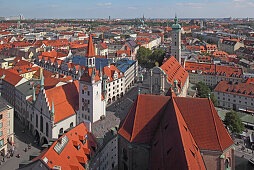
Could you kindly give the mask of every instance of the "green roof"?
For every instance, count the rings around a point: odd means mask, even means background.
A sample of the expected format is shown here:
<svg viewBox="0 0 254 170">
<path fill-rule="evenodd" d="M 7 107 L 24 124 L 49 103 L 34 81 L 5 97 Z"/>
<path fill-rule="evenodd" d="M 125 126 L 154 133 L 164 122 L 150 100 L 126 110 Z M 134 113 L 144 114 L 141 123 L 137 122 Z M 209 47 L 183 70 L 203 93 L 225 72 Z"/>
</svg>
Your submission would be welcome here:
<svg viewBox="0 0 254 170">
<path fill-rule="evenodd" d="M 177 24 L 173 24 L 172 27 L 173 31 L 175 29 L 179 30 L 177 29 L 181 29 L 181 28 L 180 24 L 176 23 Z"/>
</svg>

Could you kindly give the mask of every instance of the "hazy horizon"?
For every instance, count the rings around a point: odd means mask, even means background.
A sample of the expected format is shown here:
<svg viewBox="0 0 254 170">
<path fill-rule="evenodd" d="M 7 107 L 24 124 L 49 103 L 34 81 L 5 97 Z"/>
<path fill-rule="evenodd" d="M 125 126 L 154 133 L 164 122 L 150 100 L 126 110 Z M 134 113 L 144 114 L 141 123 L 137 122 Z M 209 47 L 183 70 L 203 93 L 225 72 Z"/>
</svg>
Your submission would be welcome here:
<svg viewBox="0 0 254 170">
<path fill-rule="evenodd" d="M 45 1 L 37 0 L 11 0 L 13 1 L 2 0 L 0 3 L 0 17 L 6 17 L 15 16 L 22 13 L 27 18 L 31 18 L 50 19 L 55 18 L 64 19 L 107 18 L 111 15 L 111 18 L 138 18 L 143 16 L 143 13 L 146 18 L 173 18 L 176 12 L 179 18 L 226 18 L 230 17 L 237 18 L 245 18 L 247 17 L 252 18 L 254 15 L 254 0 L 225 0 L 221 1 L 217 0 L 211 2 L 207 0 L 203 1 L 199 0 L 191 1 L 193 0 L 179 0 L 181 1 L 174 0 L 170 1 L 164 0 L 131 0 L 127 1 L 107 0 L 96 0 L 92 1 L 82 0 L 74 0 L 70 1 L 64 0 L 43 0 Z"/>
</svg>

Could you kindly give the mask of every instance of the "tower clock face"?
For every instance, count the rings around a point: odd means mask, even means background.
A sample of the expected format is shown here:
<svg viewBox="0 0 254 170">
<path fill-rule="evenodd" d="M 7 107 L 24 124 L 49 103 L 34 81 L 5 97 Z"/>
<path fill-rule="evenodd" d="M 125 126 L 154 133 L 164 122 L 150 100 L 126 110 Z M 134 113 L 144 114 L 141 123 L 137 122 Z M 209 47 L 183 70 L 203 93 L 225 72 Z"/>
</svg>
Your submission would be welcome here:
<svg viewBox="0 0 254 170">
<path fill-rule="evenodd" d="M 84 85 L 83 90 L 86 91 L 88 90 L 88 86 L 86 85 Z"/>
</svg>

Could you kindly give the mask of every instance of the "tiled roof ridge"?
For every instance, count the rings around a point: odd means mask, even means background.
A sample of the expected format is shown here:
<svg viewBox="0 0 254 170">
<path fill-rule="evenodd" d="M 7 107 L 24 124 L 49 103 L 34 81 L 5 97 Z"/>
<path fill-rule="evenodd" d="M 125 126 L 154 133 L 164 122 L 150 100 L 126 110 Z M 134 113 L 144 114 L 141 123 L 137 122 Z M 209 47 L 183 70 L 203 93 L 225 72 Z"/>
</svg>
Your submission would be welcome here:
<svg viewBox="0 0 254 170">
<path fill-rule="evenodd" d="M 176 116 L 177 122 L 178 120 L 178 125 L 180 125 L 179 122 L 179 117 L 180 115 L 182 117 L 183 121 L 183 122 L 186 126 L 186 127 L 188 130 L 188 132 L 191 137 L 190 140 L 191 138 L 192 144 L 191 142 L 192 146 L 192 151 L 196 154 L 194 155 L 198 155 L 194 145 L 196 145 L 196 147 L 198 147 L 195 140 L 194 139 L 194 138 L 191 133 L 187 124 L 184 119 L 180 110 L 178 107 L 177 103 L 175 101 L 173 96 L 172 99 L 171 98 L 173 105 L 174 109 L 176 109 L 177 108 L 180 114 L 179 116 L 177 113 L 175 114 Z M 184 145 L 183 140 L 181 140 L 181 144 L 184 146 L 182 147 L 184 150 L 185 158 L 187 163 L 187 166 L 189 161 L 186 158 L 187 158 L 186 151 Z M 200 169 L 201 169 L 201 165 L 200 164 L 199 159 L 196 159 L 195 157 L 195 159 L 197 162 Z M 180 126 L 177 126 L 177 127 L 179 130 L 180 132 Z M 183 139 L 182 134 L 181 132 L 180 134 L 182 139 Z"/>
<path fill-rule="evenodd" d="M 184 158 L 185 162 L 186 160 L 186 164 L 188 167 L 188 163 L 185 147 L 183 142 L 183 138 L 180 128 L 179 118 L 176 112 L 176 108 L 178 108 L 178 107 L 173 98 L 170 100 L 172 100 L 172 104 L 173 108 L 175 111 L 175 118 L 177 122 L 177 126 L 176 127 L 179 132 L 181 138 L 180 142 L 182 146 L 181 148 L 184 150 L 184 156 L 185 154 Z M 180 109 L 178 109 L 178 110 L 181 114 Z M 184 119 L 183 119 L 185 123 L 186 123 Z M 187 127 L 188 129 L 188 126 Z"/>
<path fill-rule="evenodd" d="M 129 137 L 131 137 L 130 141 L 133 141 L 134 139 L 132 135 L 133 131 L 134 128 L 135 130 L 135 126 L 136 118 L 137 118 L 136 113 L 138 109 L 138 105 L 140 97 L 140 95 L 138 95 L 136 101 L 137 99 L 136 103 L 137 102 L 136 104 L 135 115 L 133 122 L 133 127 L 131 132 L 131 136 Z"/>
<path fill-rule="evenodd" d="M 127 118 L 129 114 L 132 110 L 133 109 L 135 109 L 136 112 L 137 105 L 138 95 L 136 99 L 134 102 L 126 115 L 125 119 L 124 117 L 124 122 L 121 123 L 122 128 L 123 127 L 127 121 L 128 119 Z M 130 136 L 130 138 L 132 137 L 133 129 L 134 128 L 132 128 Z M 126 139 L 126 137 L 124 135 L 123 137 Z M 127 139 L 127 140 L 131 141 L 131 139 Z M 133 123 L 134 125 L 134 121 L 133 119 Z M 126 132 L 125 129 L 124 131 Z"/>
<path fill-rule="evenodd" d="M 218 133 L 217 125 L 216 122 L 214 112 L 212 108 L 212 103 L 211 99 L 207 99 L 209 103 L 209 109 L 211 110 L 211 114 L 213 119 L 213 123 L 215 128 L 216 135 L 220 149 L 221 149 L 222 152 L 223 150 L 223 148 L 222 148 L 219 135 L 221 133 Z"/>
</svg>

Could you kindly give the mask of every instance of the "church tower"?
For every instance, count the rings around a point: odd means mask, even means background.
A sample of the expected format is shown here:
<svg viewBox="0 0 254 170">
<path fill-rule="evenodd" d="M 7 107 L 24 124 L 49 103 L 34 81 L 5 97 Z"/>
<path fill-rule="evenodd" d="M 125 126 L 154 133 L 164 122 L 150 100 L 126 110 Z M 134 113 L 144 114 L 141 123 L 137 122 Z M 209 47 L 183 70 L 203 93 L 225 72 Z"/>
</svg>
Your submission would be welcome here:
<svg viewBox="0 0 254 170">
<path fill-rule="evenodd" d="M 174 21 L 175 22 L 172 26 L 172 37 L 171 52 L 171 56 L 174 56 L 181 65 L 181 27 L 179 23 L 178 25 L 178 20 L 176 15 Z"/>
<path fill-rule="evenodd" d="M 95 63 L 95 53 L 91 34 L 89 37 L 88 47 L 86 55 L 86 65 L 85 69 L 80 78 L 79 83 L 79 112 L 77 118 L 77 123 L 85 122 L 89 122 L 92 123 L 100 119 L 101 116 L 105 115 L 106 110 L 105 107 L 105 101 L 103 97 L 102 96 L 102 76 L 100 75 L 98 70 L 96 70 Z"/>
</svg>

